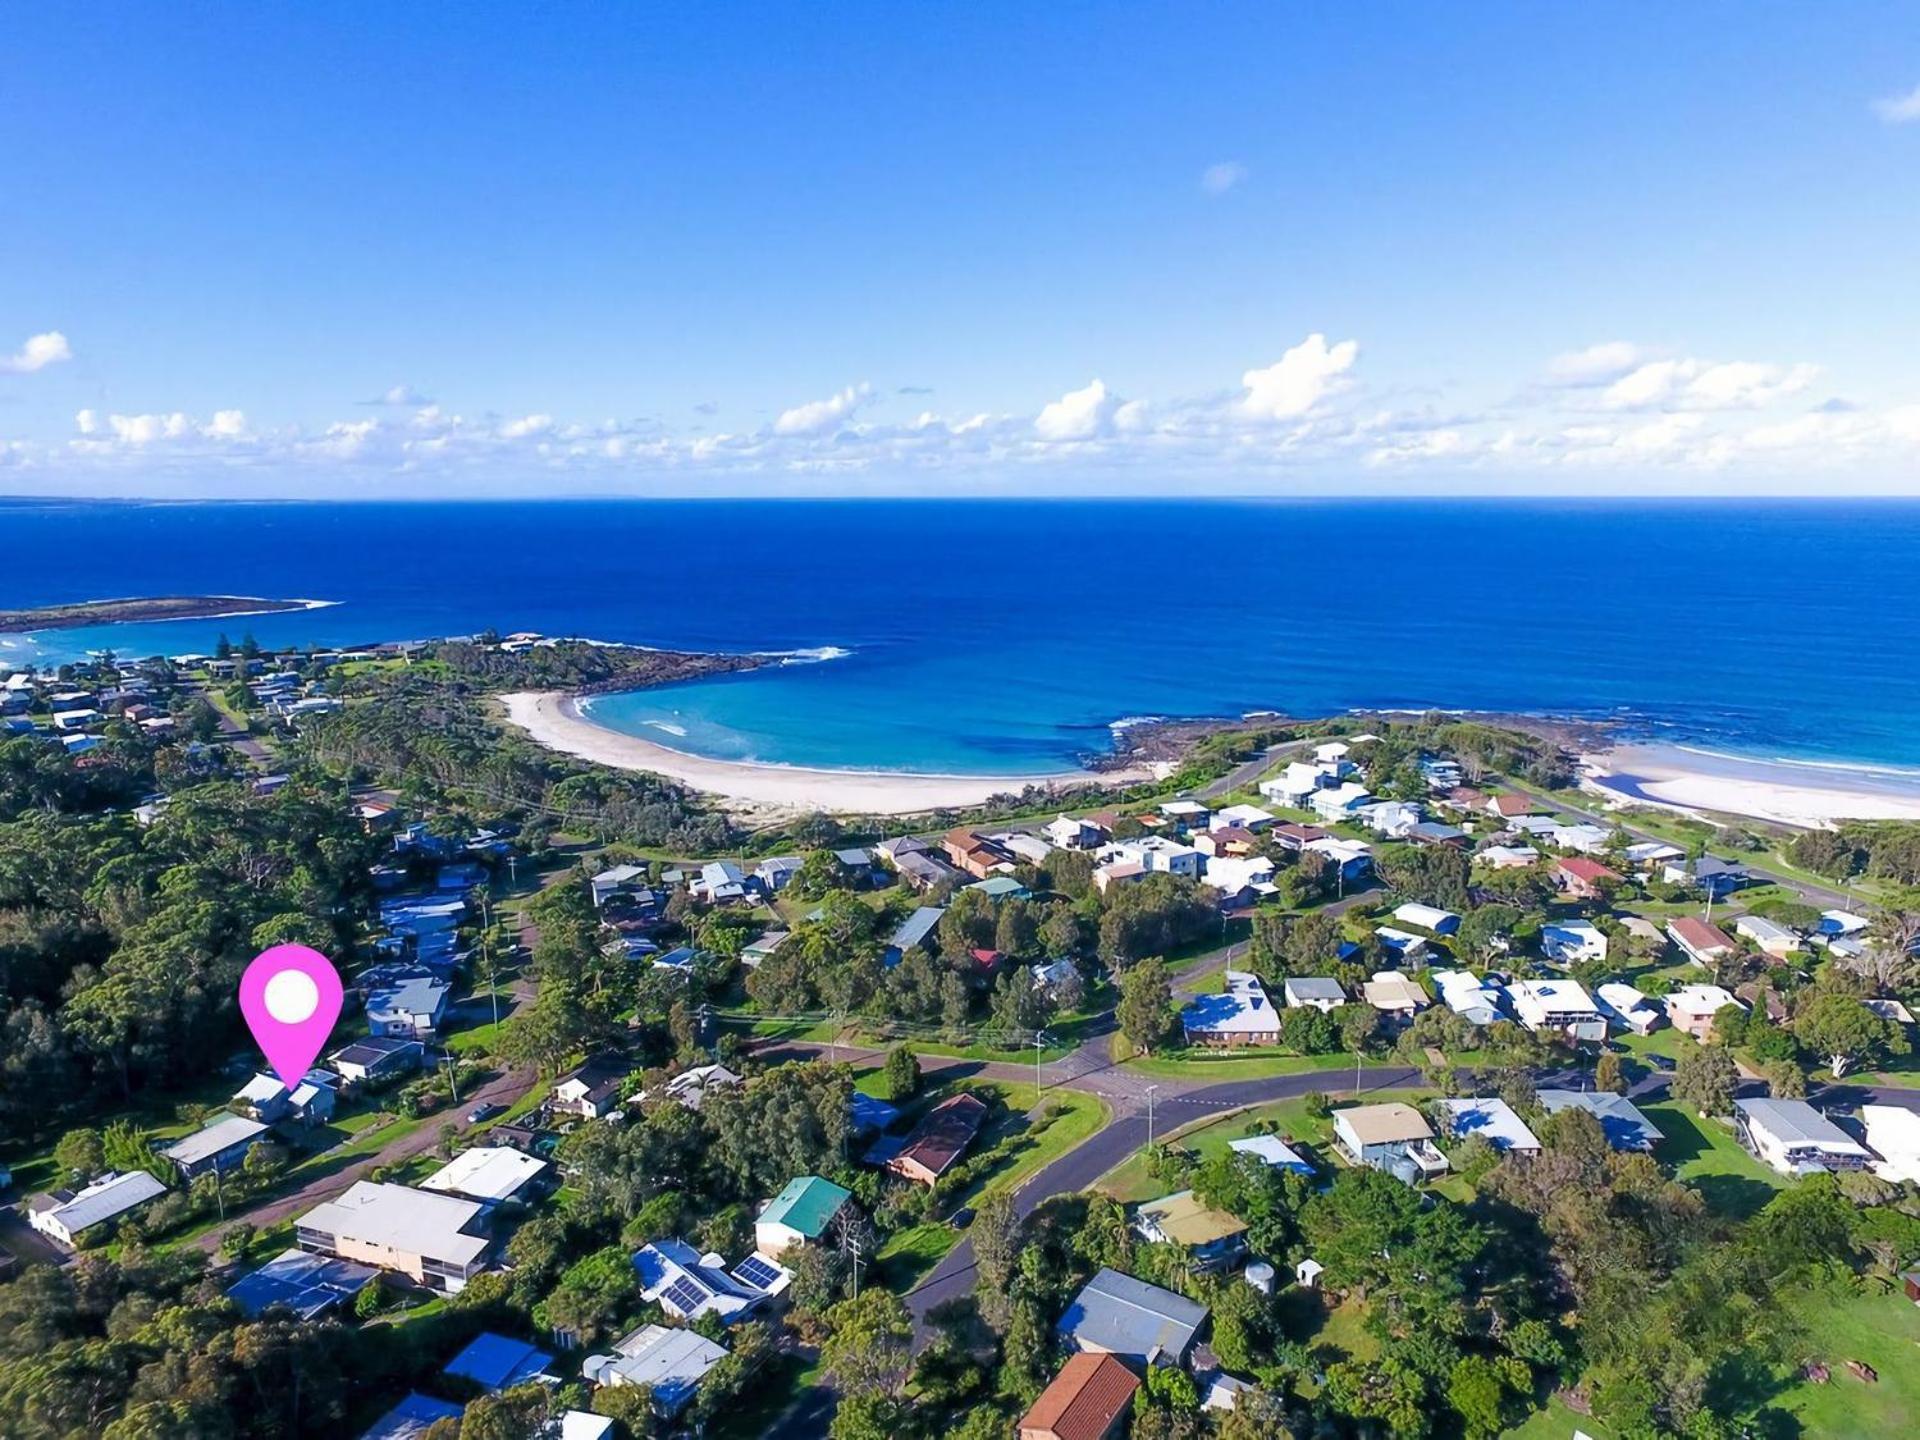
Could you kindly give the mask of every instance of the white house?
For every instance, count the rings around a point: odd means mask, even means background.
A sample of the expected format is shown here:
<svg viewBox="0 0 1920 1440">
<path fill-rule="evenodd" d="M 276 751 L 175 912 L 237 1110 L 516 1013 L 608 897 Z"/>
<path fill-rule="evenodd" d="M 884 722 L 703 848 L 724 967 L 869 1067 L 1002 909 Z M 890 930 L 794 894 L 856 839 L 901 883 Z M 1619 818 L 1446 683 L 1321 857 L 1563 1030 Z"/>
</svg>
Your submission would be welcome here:
<svg viewBox="0 0 1920 1440">
<path fill-rule="evenodd" d="M 681 1412 L 692 1399 L 703 1377 L 727 1356 L 727 1349 L 689 1329 L 648 1324 L 626 1335 L 614 1346 L 611 1354 L 590 1355 L 582 1364 L 582 1375 L 597 1386 L 635 1385 L 648 1387 L 654 1409 L 668 1420 Z"/>
<path fill-rule="evenodd" d="M 1727 1005 L 1745 1008 L 1738 999 L 1723 987 L 1709 984 L 1690 984 L 1675 988 L 1664 997 L 1667 1016 L 1671 1024 L 1696 1039 L 1704 1041 L 1711 1035 L 1714 1016 Z"/>
<path fill-rule="evenodd" d="M 1600 984 L 1595 991 L 1596 1006 L 1608 1020 L 1638 1035 L 1647 1035 L 1665 1019 L 1664 1009 L 1651 1003 L 1644 994 L 1629 984 L 1615 981 Z"/>
<path fill-rule="evenodd" d="M 1449 1167 L 1447 1159 L 1433 1144 L 1433 1130 L 1417 1109 L 1404 1103 L 1392 1102 L 1337 1110 L 1332 1115 L 1335 1146 L 1349 1162 L 1387 1171 L 1407 1180 L 1444 1173 Z"/>
<path fill-rule="evenodd" d="M 83 1232 L 127 1214 L 166 1192 L 166 1185 L 144 1169 L 122 1173 L 107 1173 L 78 1190 L 61 1189 L 30 1199 L 27 1208 L 30 1227 L 71 1248 Z"/>
<path fill-rule="evenodd" d="M 1315 793 L 1329 783 L 1330 777 L 1315 766 L 1295 762 L 1289 764 L 1280 775 L 1261 782 L 1257 788 L 1262 796 L 1290 808 L 1307 808 Z"/>
<path fill-rule="evenodd" d="M 1398 922 L 1442 936 L 1451 935 L 1459 928 L 1461 917 L 1455 913 L 1433 906 L 1416 903 L 1407 903 L 1399 906 L 1392 913 L 1394 919 Z"/>
<path fill-rule="evenodd" d="M 1501 1152 L 1535 1153 L 1541 1149 L 1541 1142 L 1506 1101 L 1498 1097 L 1445 1098 L 1438 1102 L 1448 1136 L 1456 1142 L 1477 1136 L 1486 1140 Z"/>
<path fill-rule="evenodd" d="M 1220 893 L 1223 904 L 1278 893 L 1274 883 L 1275 866 L 1272 860 L 1258 856 L 1215 856 L 1206 861 L 1203 882 Z"/>
<path fill-rule="evenodd" d="M 1374 972 L 1371 979 L 1364 984 L 1363 992 L 1366 1003 L 1392 1017 L 1406 1020 L 1430 1003 L 1428 995 L 1418 982 L 1397 971 Z"/>
<path fill-rule="evenodd" d="M 1424 963 L 1421 959 L 1427 947 L 1427 938 L 1394 927 L 1378 926 L 1375 933 L 1395 958 L 1404 963 Z"/>
<path fill-rule="evenodd" d="M 1583 986 L 1571 980 L 1553 979 L 1549 980 L 1518 980 L 1508 984 L 1507 993 L 1515 1013 L 1523 1025 L 1534 1032 L 1562 1032 L 1575 1040 L 1593 1042 L 1605 1041 L 1607 1032 L 1606 1021 Z"/>
<path fill-rule="evenodd" d="M 1867 1168 L 1873 1157 L 1806 1101 L 1768 1098 L 1735 1100 L 1736 1124 L 1741 1140 L 1761 1160 L 1780 1173 L 1792 1175 Z"/>
<path fill-rule="evenodd" d="M 1184 829 L 1191 830 L 1207 828 L 1211 815 L 1209 807 L 1192 800 L 1176 800 L 1162 803 L 1158 808 L 1161 815 L 1174 824 Z"/>
<path fill-rule="evenodd" d="M 1348 782 L 1329 789 L 1315 791 L 1309 801 L 1310 808 L 1324 820 L 1334 821 L 1350 817 L 1373 797 L 1362 785 Z"/>
<path fill-rule="evenodd" d="M 1479 852 L 1473 857 L 1476 863 L 1482 863 L 1494 869 L 1522 868 L 1540 860 L 1540 851 L 1531 846 L 1494 845 Z"/>
<path fill-rule="evenodd" d="M 620 865 L 605 870 L 593 876 L 589 882 L 591 897 L 596 908 L 603 907 L 608 901 L 627 889 L 639 888 L 645 885 L 648 873 L 646 867 L 639 865 Z"/>
<path fill-rule="evenodd" d="M 527 1203 L 544 1173 L 550 1169 L 549 1162 L 505 1146 L 477 1146 L 464 1151 L 420 1182 L 420 1188 L 438 1193 L 458 1196 L 488 1204 Z"/>
<path fill-rule="evenodd" d="M 1274 823 L 1276 817 L 1269 812 L 1253 805 L 1241 803 L 1223 808 L 1214 815 L 1212 829 L 1235 827 L 1256 832 Z"/>
<path fill-rule="evenodd" d="M 1491 1025 L 1502 1017 L 1500 993 L 1466 970 L 1445 970 L 1429 972 L 1441 1002 L 1477 1026 Z"/>
<path fill-rule="evenodd" d="M 1322 977 L 1290 977 L 1283 982 L 1284 1003 L 1290 1008 L 1316 1008 L 1325 1013 L 1346 1004 L 1348 998 L 1343 988 L 1336 979 Z"/>
<path fill-rule="evenodd" d="M 1197 879 L 1201 876 L 1206 857 L 1197 849 L 1160 835 L 1149 835 L 1115 843 L 1105 847 L 1099 854 L 1103 866 L 1117 862 L 1138 864 L 1146 873 L 1166 873 Z"/>
<path fill-rule="evenodd" d="M 632 1256 L 640 1281 L 643 1300 L 658 1302 L 667 1314 L 686 1323 L 711 1312 L 727 1324 L 753 1310 L 768 1298 L 767 1292 L 729 1275 L 719 1254 L 701 1255 L 685 1242 L 677 1239 L 666 1239 L 644 1246 Z"/>
<path fill-rule="evenodd" d="M 1859 1112 L 1868 1148 L 1879 1158 L 1873 1166 L 1874 1173 L 1882 1179 L 1897 1183 L 1903 1182 L 1920 1183 L 1920 1114 L 1901 1106 L 1870 1104 L 1861 1107 Z"/>
<path fill-rule="evenodd" d="M 1583 919 L 1553 922 L 1543 925 L 1540 934 L 1541 951 L 1551 961 L 1566 967 L 1592 960 L 1604 960 L 1608 952 L 1607 936 L 1595 925 Z"/>
<path fill-rule="evenodd" d="M 1083 850 L 1096 848 L 1105 840 L 1105 832 L 1098 826 L 1086 820 L 1062 814 L 1042 828 L 1042 837 L 1056 849 Z"/>
<path fill-rule="evenodd" d="M 1763 917 L 1754 915 L 1743 915 L 1733 923 L 1736 934 L 1750 941 L 1763 952 L 1776 958 L 1785 958 L 1803 953 L 1802 937 L 1786 927 Z"/>
</svg>

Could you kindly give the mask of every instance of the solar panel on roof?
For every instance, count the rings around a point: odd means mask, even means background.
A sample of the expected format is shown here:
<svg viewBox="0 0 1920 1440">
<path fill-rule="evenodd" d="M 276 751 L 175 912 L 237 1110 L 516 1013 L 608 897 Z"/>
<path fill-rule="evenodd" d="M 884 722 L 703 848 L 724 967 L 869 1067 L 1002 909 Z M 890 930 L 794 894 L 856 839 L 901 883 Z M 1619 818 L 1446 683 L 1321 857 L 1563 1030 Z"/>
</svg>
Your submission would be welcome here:
<svg viewBox="0 0 1920 1440">
<path fill-rule="evenodd" d="M 710 1292 L 697 1282 L 687 1278 L 681 1278 L 673 1283 L 665 1293 L 664 1299 L 674 1308 L 685 1314 L 691 1314 L 710 1298 Z"/>
<path fill-rule="evenodd" d="M 768 1289 L 779 1279 L 780 1269 L 763 1257 L 756 1254 L 747 1257 L 735 1267 L 734 1274 L 737 1278 L 759 1289 Z"/>
</svg>

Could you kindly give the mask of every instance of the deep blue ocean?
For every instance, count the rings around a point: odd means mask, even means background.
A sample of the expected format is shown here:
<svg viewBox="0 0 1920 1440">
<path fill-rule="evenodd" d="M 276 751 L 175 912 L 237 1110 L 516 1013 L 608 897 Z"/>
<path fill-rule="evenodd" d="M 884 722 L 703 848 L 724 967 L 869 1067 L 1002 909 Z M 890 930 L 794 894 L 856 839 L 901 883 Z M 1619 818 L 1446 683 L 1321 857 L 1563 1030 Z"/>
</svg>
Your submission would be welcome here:
<svg viewBox="0 0 1920 1440">
<path fill-rule="evenodd" d="M 0 658 L 54 660 L 108 647 L 123 655 L 207 651 L 222 631 L 271 643 L 342 644 L 519 629 L 662 646 L 811 653 L 776 670 L 598 701 L 595 719 L 698 754 L 799 764 L 1009 775 L 1054 772 L 1110 745 L 1110 725 L 1126 717 L 1441 707 L 1626 717 L 1650 735 L 1748 755 L 1920 765 L 1920 503 L 1330 502 L 781 502 L 758 500 L 371 504 L 0 504 L 0 606 L 175 592 L 312 597 L 340 603 L 300 614 L 70 631 L 0 640 Z"/>
</svg>

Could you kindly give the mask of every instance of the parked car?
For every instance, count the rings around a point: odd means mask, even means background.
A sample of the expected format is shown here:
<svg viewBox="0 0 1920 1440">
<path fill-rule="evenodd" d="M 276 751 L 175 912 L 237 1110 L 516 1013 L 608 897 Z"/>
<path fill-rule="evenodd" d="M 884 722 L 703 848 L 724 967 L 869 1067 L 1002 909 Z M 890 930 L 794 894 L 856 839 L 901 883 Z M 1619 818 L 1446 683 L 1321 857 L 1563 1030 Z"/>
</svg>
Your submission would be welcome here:
<svg viewBox="0 0 1920 1440">
<path fill-rule="evenodd" d="M 500 1104 L 492 1102 L 487 1102 L 478 1106 L 467 1115 L 468 1124 L 478 1124 L 504 1113 L 506 1107 Z"/>
</svg>

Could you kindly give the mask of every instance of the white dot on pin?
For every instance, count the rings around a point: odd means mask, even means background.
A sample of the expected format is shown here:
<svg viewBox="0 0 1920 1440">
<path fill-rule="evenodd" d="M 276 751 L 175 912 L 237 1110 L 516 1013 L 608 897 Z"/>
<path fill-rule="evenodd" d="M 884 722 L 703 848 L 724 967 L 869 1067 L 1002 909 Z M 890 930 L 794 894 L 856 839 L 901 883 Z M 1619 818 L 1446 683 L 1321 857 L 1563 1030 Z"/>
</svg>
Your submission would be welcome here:
<svg viewBox="0 0 1920 1440">
<path fill-rule="evenodd" d="M 263 997 L 266 1009 L 273 1019 L 283 1024 L 298 1024 L 312 1017 L 319 1005 L 319 991 L 313 979 L 301 970 L 289 969 L 278 972 L 269 979 L 264 989 Z"/>
</svg>

